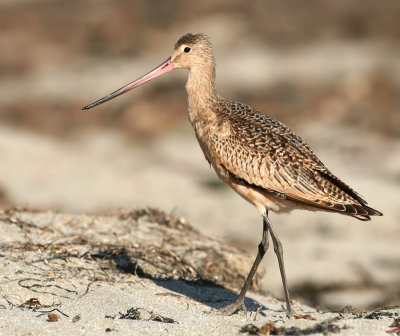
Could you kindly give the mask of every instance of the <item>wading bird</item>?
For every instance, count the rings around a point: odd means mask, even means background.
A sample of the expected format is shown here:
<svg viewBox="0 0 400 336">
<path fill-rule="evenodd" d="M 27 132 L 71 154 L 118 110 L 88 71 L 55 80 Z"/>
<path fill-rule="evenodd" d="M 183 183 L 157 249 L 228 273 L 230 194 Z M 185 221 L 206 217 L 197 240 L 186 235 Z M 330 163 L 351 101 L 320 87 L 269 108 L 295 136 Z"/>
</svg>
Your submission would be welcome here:
<svg viewBox="0 0 400 336">
<path fill-rule="evenodd" d="M 278 213 L 288 212 L 294 209 L 303 209 L 335 212 L 351 216 L 364 221 L 370 220 L 370 216 L 382 216 L 380 212 L 369 207 L 364 199 L 350 187 L 330 172 L 301 138 L 293 133 L 287 126 L 240 102 L 227 101 L 218 95 L 215 88 L 215 61 L 212 46 L 206 34 L 186 34 L 178 40 L 170 57 L 163 63 L 149 73 L 91 104 L 82 109 L 88 109 L 107 101 L 137 87 L 150 80 L 175 69 L 184 68 L 189 69 L 189 75 L 186 87 L 188 95 L 188 115 L 196 136 L 207 161 L 212 165 L 219 178 L 260 211 L 263 219 L 262 239 L 258 247 L 258 252 L 253 265 L 235 302 L 219 311 L 223 314 L 230 315 L 241 308 L 245 310 L 244 299 L 253 277 L 269 245 L 268 235 L 271 236 L 279 266 L 285 295 L 287 313 L 289 317 L 292 312 L 285 272 L 282 247 L 268 216 L 269 210 Z"/>
</svg>

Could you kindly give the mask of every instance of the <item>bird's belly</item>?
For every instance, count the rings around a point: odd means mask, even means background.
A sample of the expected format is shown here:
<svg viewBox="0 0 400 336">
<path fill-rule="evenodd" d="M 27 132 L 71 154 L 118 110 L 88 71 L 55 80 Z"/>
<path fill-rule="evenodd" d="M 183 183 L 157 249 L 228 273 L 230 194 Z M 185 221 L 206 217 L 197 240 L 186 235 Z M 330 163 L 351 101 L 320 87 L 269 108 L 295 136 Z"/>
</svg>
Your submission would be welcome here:
<svg viewBox="0 0 400 336">
<path fill-rule="evenodd" d="M 262 213 L 266 210 L 271 211 L 278 213 L 284 213 L 289 212 L 295 208 L 294 204 L 286 199 L 277 197 L 267 192 L 263 192 L 249 186 L 237 182 L 228 177 L 229 178 L 223 181 L 228 184 L 231 188 L 246 200 L 252 204 Z"/>
<path fill-rule="evenodd" d="M 252 204 L 262 213 L 266 210 L 275 212 L 276 213 L 288 213 L 295 209 L 304 209 L 312 211 L 321 211 L 321 209 L 292 201 L 283 197 L 276 196 L 269 192 L 250 185 L 244 184 L 239 181 L 235 180 L 223 166 L 219 164 L 211 157 L 211 163 L 217 175 L 222 181 L 228 185 L 237 193 L 246 200 Z"/>
<path fill-rule="evenodd" d="M 285 213 L 290 211 L 296 208 L 296 204 L 290 201 L 283 198 L 277 197 L 270 193 L 262 191 L 251 186 L 243 184 L 235 180 L 229 173 L 225 168 L 217 163 L 211 158 L 211 163 L 217 175 L 222 181 L 228 185 L 237 193 L 246 200 L 252 204 L 262 213 L 266 210 L 269 210 L 278 213 Z"/>
</svg>

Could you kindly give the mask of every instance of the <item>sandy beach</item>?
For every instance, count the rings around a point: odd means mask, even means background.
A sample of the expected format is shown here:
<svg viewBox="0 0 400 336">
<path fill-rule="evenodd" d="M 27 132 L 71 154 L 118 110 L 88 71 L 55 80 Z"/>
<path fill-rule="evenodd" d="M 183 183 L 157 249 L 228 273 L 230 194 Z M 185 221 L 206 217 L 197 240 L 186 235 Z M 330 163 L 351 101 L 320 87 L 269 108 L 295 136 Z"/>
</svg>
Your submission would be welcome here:
<svg viewBox="0 0 400 336">
<path fill-rule="evenodd" d="M 48 212 L 15 210 L 1 213 L 0 230 L 3 238 L 1 264 L 0 334 L 5 335 L 102 335 L 111 334 L 122 335 L 215 335 L 239 334 L 248 335 L 297 335 L 320 334 L 361 335 L 387 335 L 387 331 L 398 328 L 400 308 L 390 307 L 373 312 L 357 313 L 350 308 L 337 312 L 323 312 L 294 301 L 295 317 L 287 318 L 281 301 L 271 296 L 250 293 L 246 299 L 247 313 L 242 312 L 229 317 L 216 314 L 217 309 L 226 305 L 236 297 L 235 291 L 220 286 L 227 283 L 236 288 L 243 280 L 240 274 L 251 265 L 251 258 L 234 248 L 201 234 L 186 223 L 183 218 L 152 209 L 144 209 L 105 216 L 78 216 Z"/>
</svg>

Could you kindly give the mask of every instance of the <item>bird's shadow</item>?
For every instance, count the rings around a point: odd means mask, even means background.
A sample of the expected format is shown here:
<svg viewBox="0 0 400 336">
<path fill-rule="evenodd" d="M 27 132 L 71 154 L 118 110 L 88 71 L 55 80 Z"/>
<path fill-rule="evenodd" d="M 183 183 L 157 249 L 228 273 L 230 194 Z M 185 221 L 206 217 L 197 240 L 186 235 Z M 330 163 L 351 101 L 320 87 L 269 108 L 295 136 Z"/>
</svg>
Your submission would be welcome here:
<svg viewBox="0 0 400 336">
<path fill-rule="evenodd" d="M 220 309 L 234 302 L 238 295 L 231 290 L 211 282 L 202 280 L 196 281 L 181 280 L 156 277 L 147 274 L 139 267 L 135 261 L 125 254 L 123 255 L 103 253 L 100 256 L 113 260 L 117 269 L 125 273 L 131 273 L 143 278 L 151 279 L 155 284 L 168 290 L 187 297 L 216 310 Z M 266 315 L 262 312 L 267 308 L 255 300 L 246 297 L 244 302 L 248 312 L 253 312 L 257 311 L 262 315 Z"/>
<path fill-rule="evenodd" d="M 216 310 L 220 309 L 234 302 L 238 295 L 231 290 L 207 281 L 189 281 L 170 279 L 162 279 L 149 277 L 155 284 L 168 290 L 182 295 Z M 245 303 L 246 309 L 250 312 L 257 311 L 261 312 L 267 308 L 255 300 L 245 297 Z"/>
</svg>

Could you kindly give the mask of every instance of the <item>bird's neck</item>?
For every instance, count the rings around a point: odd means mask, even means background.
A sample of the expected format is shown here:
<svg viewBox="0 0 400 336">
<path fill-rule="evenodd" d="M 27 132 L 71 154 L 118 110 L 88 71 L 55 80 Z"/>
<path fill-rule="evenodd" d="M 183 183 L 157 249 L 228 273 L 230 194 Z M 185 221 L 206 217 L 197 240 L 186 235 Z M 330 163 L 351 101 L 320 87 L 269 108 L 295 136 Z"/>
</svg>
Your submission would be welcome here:
<svg viewBox="0 0 400 336">
<path fill-rule="evenodd" d="M 215 88 L 215 63 L 210 64 L 202 64 L 194 66 L 190 69 L 189 76 L 186 87 L 188 95 L 188 106 L 189 120 L 193 123 L 200 118 L 207 117 L 207 114 L 212 113 L 212 106 L 217 101 L 218 97 Z"/>
</svg>

